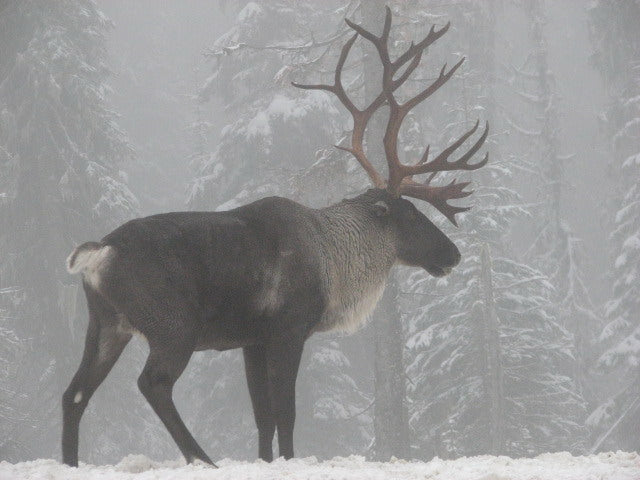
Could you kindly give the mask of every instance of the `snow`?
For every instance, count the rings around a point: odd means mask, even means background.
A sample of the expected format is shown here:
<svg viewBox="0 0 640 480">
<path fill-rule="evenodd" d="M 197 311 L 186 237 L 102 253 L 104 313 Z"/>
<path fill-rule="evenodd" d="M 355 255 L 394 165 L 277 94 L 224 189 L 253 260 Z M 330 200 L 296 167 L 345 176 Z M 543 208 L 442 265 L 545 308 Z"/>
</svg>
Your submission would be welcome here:
<svg viewBox="0 0 640 480">
<path fill-rule="evenodd" d="M 15 464 L 0 462 L 0 480 L 18 479 L 81 480 L 166 480 L 180 478 L 188 478 L 193 480 L 314 479 L 374 480 L 378 479 L 465 480 L 640 480 L 640 454 L 620 452 L 601 453 L 596 455 L 575 457 L 565 452 L 543 454 L 534 458 L 512 459 L 508 457 L 480 456 L 446 461 L 436 458 L 427 463 L 392 459 L 387 463 L 369 462 L 359 456 L 339 457 L 326 461 L 319 461 L 314 457 L 289 460 L 278 459 L 269 464 L 261 461 L 251 462 L 224 460 L 218 462 L 219 470 L 202 464 L 185 466 L 182 462 L 155 462 L 142 455 L 130 455 L 114 466 L 97 466 L 81 464 L 79 468 L 68 467 L 53 460 L 45 459 Z"/>
<path fill-rule="evenodd" d="M 262 11 L 262 7 L 254 2 L 249 2 L 238 14 L 237 18 L 240 23 L 244 23 L 250 20 L 254 17 L 259 15 Z"/>
<path fill-rule="evenodd" d="M 623 248 L 625 249 L 640 250 L 640 231 L 633 235 L 632 235 L 625 239 L 623 243 Z"/>
<path fill-rule="evenodd" d="M 276 94 L 266 109 L 258 112 L 247 124 L 245 133 L 248 138 L 257 136 L 270 137 L 272 132 L 271 126 L 270 122 L 277 118 L 285 122 L 298 120 L 313 111 L 318 111 L 327 112 L 333 116 L 337 111 L 330 101 L 330 97 L 323 92 L 313 91 L 292 99 L 281 94 Z"/>
<path fill-rule="evenodd" d="M 256 115 L 252 120 L 250 120 L 247 126 L 247 136 L 250 138 L 256 136 L 270 136 L 271 130 L 269 123 L 269 117 L 268 112 L 260 111 Z"/>
<path fill-rule="evenodd" d="M 640 166 L 640 153 L 636 154 L 628 157 L 623 163 L 623 168 L 629 168 L 635 165 L 636 165 Z"/>
<path fill-rule="evenodd" d="M 611 413 L 615 407 L 615 401 L 611 398 L 604 403 L 596 408 L 589 416 L 585 422 L 587 426 L 591 427 L 595 427 L 603 424 L 608 421 L 611 417 Z"/>
<path fill-rule="evenodd" d="M 616 357 L 628 357 L 626 361 L 635 367 L 638 363 L 638 357 L 640 354 L 640 324 L 629 335 L 616 345 L 605 352 L 601 357 L 600 361 L 605 363 L 607 366 L 613 364 Z"/>
</svg>

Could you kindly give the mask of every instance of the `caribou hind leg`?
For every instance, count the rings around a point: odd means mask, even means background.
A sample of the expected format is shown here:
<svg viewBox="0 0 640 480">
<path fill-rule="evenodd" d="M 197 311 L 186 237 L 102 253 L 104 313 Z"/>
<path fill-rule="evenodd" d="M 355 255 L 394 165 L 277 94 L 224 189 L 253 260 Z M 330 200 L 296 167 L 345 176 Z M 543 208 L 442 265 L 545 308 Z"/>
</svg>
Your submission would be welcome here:
<svg viewBox="0 0 640 480">
<path fill-rule="evenodd" d="M 89 321 L 84 351 L 81 363 L 69 386 L 63 396 L 63 423 L 62 444 L 63 462 L 71 466 L 78 466 L 78 437 L 80 420 L 87 405 L 92 395 L 106 377 L 119 357 L 122 351 L 130 339 L 132 335 L 118 329 L 118 320 L 115 311 L 89 286 L 85 284 L 85 291 L 89 312 Z"/>
<path fill-rule="evenodd" d="M 167 292 L 163 305 L 157 305 L 150 300 L 144 305 L 145 312 L 138 311 L 136 319 L 131 322 L 133 326 L 140 325 L 141 332 L 148 340 L 150 351 L 145 366 L 138 380 L 139 389 L 170 433 L 188 463 L 198 460 L 216 466 L 192 436 L 179 415 L 172 398 L 173 386 L 185 369 L 194 350 L 196 333 L 193 323 L 194 314 L 178 297 Z"/>
<path fill-rule="evenodd" d="M 258 429 L 259 441 L 259 458 L 270 463 L 273 459 L 272 444 L 276 426 L 271 407 L 271 402 L 268 389 L 267 364 L 266 360 L 265 349 L 264 345 L 256 345 L 243 348 L 246 378 L 253 408 L 256 425 Z"/>
<path fill-rule="evenodd" d="M 195 440 L 183 422 L 172 400 L 172 393 L 173 387 L 188 362 L 191 352 L 180 351 L 170 354 L 151 345 L 151 350 L 146 364 L 138 380 L 138 386 L 143 394 L 171 435 L 188 463 L 198 459 L 211 465 L 215 465 Z"/>
</svg>

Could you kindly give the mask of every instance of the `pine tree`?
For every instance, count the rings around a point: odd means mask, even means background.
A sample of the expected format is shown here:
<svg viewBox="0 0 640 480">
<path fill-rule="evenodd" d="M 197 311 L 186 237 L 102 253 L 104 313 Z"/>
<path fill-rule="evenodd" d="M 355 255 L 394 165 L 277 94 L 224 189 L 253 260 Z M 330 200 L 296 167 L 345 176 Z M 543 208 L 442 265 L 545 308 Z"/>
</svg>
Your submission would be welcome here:
<svg viewBox="0 0 640 480">
<path fill-rule="evenodd" d="M 609 106 L 602 116 L 610 142 L 611 153 L 609 163 L 609 170 L 615 184 L 620 186 L 611 192 L 611 200 L 607 207 L 607 217 L 611 219 L 610 252 L 612 261 L 611 270 L 611 297 L 605 308 L 606 323 L 598 339 L 603 352 L 596 363 L 601 370 L 608 373 L 614 371 L 617 384 L 607 386 L 604 402 L 590 415 L 589 422 L 597 429 L 598 435 L 593 450 L 620 446 L 625 449 L 634 450 L 640 448 L 637 432 L 640 428 L 640 367 L 640 147 L 638 141 L 640 126 L 640 34 L 636 21 L 640 14 L 640 3 L 636 0 L 621 2 L 598 0 L 590 7 L 591 35 L 594 50 L 592 60 L 602 75 L 609 95 Z"/>
<path fill-rule="evenodd" d="M 337 111 L 328 95 L 318 92 L 302 92 L 291 87 L 290 82 L 293 74 L 302 69 L 313 68 L 317 55 L 323 54 L 323 48 L 311 48 L 313 34 L 322 35 L 326 32 L 313 32 L 310 25 L 329 24 L 328 20 L 313 22 L 322 14 L 330 15 L 327 10 L 318 11 L 312 4 L 297 3 L 295 9 L 285 3 L 261 2 L 250 2 L 238 13 L 235 25 L 217 40 L 206 55 L 215 60 L 214 72 L 206 81 L 200 96 L 205 100 L 216 94 L 223 102 L 225 110 L 232 120 L 221 132 L 219 145 L 213 153 L 195 166 L 196 174 L 189 197 L 189 204 L 195 208 L 215 206 L 224 209 L 243 204 L 271 193 L 286 193 L 287 189 L 279 180 L 288 178 L 297 171 L 310 165 L 308 156 L 329 144 L 334 130 Z M 273 28 L 284 24 L 285 28 Z"/>
<path fill-rule="evenodd" d="M 580 425 L 584 403 L 565 365 L 571 364 L 571 335 L 552 316 L 553 288 L 543 273 L 519 261 L 510 246 L 508 234 L 517 217 L 530 215 L 513 186 L 515 174 L 524 167 L 517 159 L 501 155 L 500 144 L 490 137 L 487 142 L 491 157 L 490 163 L 474 175 L 474 208 L 460 217 L 465 230 L 453 237 L 462 253 L 462 263 L 447 277 L 435 281 L 415 272 L 405 286 L 410 336 L 408 344 L 411 410 L 411 424 L 420 457 L 425 458 L 435 455 L 446 457 L 484 453 L 522 455 L 556 449 L 580 450 L 580 439 L 584 432 Z M 482 111 L 496 133 L 505 131 L 504 118 L 496 107 L 502 100 L 495 85 L 500 75 L 493 55 L 496 11 L 494 5 L 466 5 L 442 8 L 440 15 L 452 19 L 452 43 L 468 45 L 469 58 L 461 70 L 456 90 L 450 86 L 445 102 L 448 112 L 445 125 L 437 118 L 432 117 L 422 123 L 422 135 L 432 132 L 437 139 L 432 148 L 448 144 L 456 129 Z M 423 306 L 411 305 L 411 296 L 423 296 Z M 439 9 L 430 12 L 437 16 Z M 481 106 L 475 99 L 483 99 Z"/>
<path fill-rule="evenodd" d="M 536 214 L 536 238 L 527 253 L 535 265 L 549 276 L 555 288 L 555 301 L 559 321 L 574 337 L 576 358 L 573 375 L 583 394 L 593 399 L 593 392 L 589 391 L 590 380 L 587 376 L 594 342 L 594 333 L 601 327 L 601 321 L 592 302 L 583 277 L 584 255 L 581 246 L 581 241 L 571 229 L 566 220 L 563 205 L 567 181 L 565 169 L 572 156 L 561 154 L 559 122 L 558 118 L 560 103 L 554 78 L 548 64 L 548 49 L 545 36 L 546 15 L 541 1 L 531 1 L 524 5 L 530 24 L 532 52 L 522 67 L 514 69 L 519 84 L 517 92 L 523 105 L 527 105 L 532 112 L 534 135 L 527 136 L 534 141 L 536 156 L 529 159 L 538 176 L 540 185 L 539 199 L 541 204 Z"/>
<path fill-rule="evenodd" d="M 25 416 L 21 407 L 27 399 L 20 388 L 20 381 L 19 366 L 24 360 L 25 347 L 24 343 L 8 325 L 15 323 L 6 310 L 0 309 L 0 439 L 0 457 L 9 461 L 17 462 L 22 457 L 21 452 L 25 447 L 20 440 L 20 429 L 25 423 Z M 11 293 L 11 289 L 4 289 L 0 291 L 0 297 Z"/>
<path fill-rule="evenodd" d="M 331 335 L 322 335 L 312 343 L 304 369 L 301 373 L 299 395 L 299 413 L 296 430 L 300 439 L 298 449 L 305 454 L 325 458 L 355 454 L 361 455 L 367 451 L 371 437 L 371 418 L 367 414 L 373 402 L 362 390 L 362 386 L 353 379 L 359 375 L 349 358 L 354 356 L 354 351 L 345 347 L 344 339 Z"/>
<path fill-rule="evenodd" d="M 89 238 L 97 238 L 133 215 L 138 203 L 126 185 L 118 165 L 131 156 L 131 149 L 107 105 L 108 85 L 104 82 L 108 72 L 105 62 L 105 35 L 111 24 L 90 0 L 67 0 L 53 3 L 39 0 L 7 3 L 0 16 L 0 42 L 2 49 L 0 64 L 0 247 L 0 291 L 4 291 L 2 307 L 10 318 L 8 327 L 25 346 L 26 352 L 20 373 L 31 382 L 22 384 L 20 393 L 30 400 L 22 405 L 26 416 L 23 441 L 33 446 L 27 455 L 50 456 L 50 445 L 58 445 L 59 403 L 63 389 L 77 365 L 69 362 L 68 351 L 80 351 L 86 323 L 79 304 L 78 284 L 65 272 L 64 260 L 74 245 Z"/>
</svg>

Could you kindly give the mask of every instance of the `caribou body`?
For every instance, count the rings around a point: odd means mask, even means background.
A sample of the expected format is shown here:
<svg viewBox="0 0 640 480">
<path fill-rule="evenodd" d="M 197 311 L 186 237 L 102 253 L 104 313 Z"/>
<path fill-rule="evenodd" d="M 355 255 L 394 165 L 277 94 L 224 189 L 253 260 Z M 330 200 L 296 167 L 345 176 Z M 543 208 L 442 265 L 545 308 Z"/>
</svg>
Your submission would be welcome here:
<svg viewBox="0 0 640 480">
<path fill-rule="evenodd" d="M 335 93 L 355 118 L 350 151 L 369 175 L 376 188 L 323 209 L 313 209 L 283 198 L 271 197 L 226 212 L 175 212 L 129 221 L 100 240 L 79 245 L 66 260 L 69 273 L 81 273 L 89 311 L 89 322 L 82 362 L 63 397 L 63 461 L 77 466 L 79 422 L 91 396 L 109 372 L 133 334 L 139 333 L 149 342 L 149 356 L 138 381 L 139 388 L 170 433 L 188 462 L 198 459 L 212 463 L 184 425 L 172 400 L 172 389 L 195 350 L 243 348 L 247 381 L 259 435 L 259 457 L 272 461 L 272 441 L 277 428 L 280 456 L 293 457 L 293 433 L 295 417 L 295 383 L 304 341 L 314 332 L 332 330 L 354 331 L 372 311 L 381 294 L 390 269 L 398 263 L 422 268 L 434 276 L 446 275 L 461 259 L 457 247 L 423 214 L 401 195 L 427 200 L 455 224 L 455 214 L 466 209 L 452 206 L 446 200 L 468 196 L 463 182 L 437 187 L 428 184 L 437 172 L 447 170 L 473 170 L 486 164 L 487 158 L 475 164 L 467 163 L 487 137 L 487 130 L 463 156 L 451 163 L 447 158 L 477 129 L 478 123 L 430 162 L 427 151 L 417 165 L 402 165 L 397 156 L 397 134 L 405 114 L 448 80 L 460 63 L 447 72 L 443 68 L 438 79 L 423 92 L 401 105 L 392 94 L 417 66 L 424 50 L 449 28 L 433 31 L 392 63 L 386 50 L 392 15 L 388 8 L 382 36 L 378 37 L 350 22 L 346 22 L 357 32 L 342 49 L 333 85 L 295 85 L 301 88 L 323 89 Z M 377 47 L 383 66 L 383 93 L 361 111 L 346 96 L 339 76 L 349 51 L 359 34 Z M 362 144 L 364 128 L 374 111 L 386 103 L 390 112 L 384 143 L 390 177 L 385 181 L 367 160 Z M 431 172 L 428 182 L 413 181 L 413 176 Z M 397 80 L 393 75 L 406 63 L 406 69 Z"/>
<path fill-rule="evenodd" d="M 226 212 L 186 212 L 162 214 L 130 221 L 106 236 L 100 243 L 90 242 L 79 246 L 68 259 L 68 270 L 73 273 L 82 272 L 91 320 L 82 364 L 64 396 L 64 462 L 77 464 L 77 436 L 79 419 L 91 396 L 134 333 L 140 333 L 149 342 L 150 354 L 138 382 L 142 392 L 171 433 L 188 462 L 197 459 L 211 462 L 183 424 L 171 400 L 172 388 L 195 350 L 243 348 L 248 383 L 260 438 L 260 458 L 272 460 L 271 443 L 277 426 L 281 456 L 293 457 L 293 429 L 295 417 L 295 380 L 304 342 L 313 332 L 337 329 L 354 331 L 376 305 L 391 267 L 397 262 L 422 267 L 439 276 L 449 271 L 461 257 L 454 244 L 407 200 L 392 197 L 384 190 L 376 189 L 324 209 L 311 209 L 284 198 L 272 197 Z"/>
</svg>

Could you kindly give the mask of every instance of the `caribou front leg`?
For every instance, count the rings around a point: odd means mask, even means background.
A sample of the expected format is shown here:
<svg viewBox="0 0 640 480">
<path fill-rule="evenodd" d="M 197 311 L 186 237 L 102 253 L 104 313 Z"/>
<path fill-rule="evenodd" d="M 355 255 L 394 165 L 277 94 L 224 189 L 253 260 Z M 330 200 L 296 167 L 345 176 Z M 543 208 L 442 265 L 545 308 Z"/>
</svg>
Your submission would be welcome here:
<svg viewBox="0 0 640 480">
<path fill-rule="evenodd" d="M 267 373 L 271 406 L 278 433 L 279 455 L 287 459 L 294 457 L 293 440 L 293 435 L 296 411 L 295 410 L 295 386 L 297 374 L 304 343 L 304 339 L 287 338 L 269 342 L 266 347 Z"/>
<path fill-rule="evenodd" d="M 270 400 L 267 374 L 267 364 L 265 352 L 265 347 L 262 345 L 256 345 L 243 348 L 246 378 L 253 408 L 256 425 L 258 429 L 259 439 L 259 458 L 270 463 L 273 459 L 272 443 L 276 427 Z"/>
</svg>

